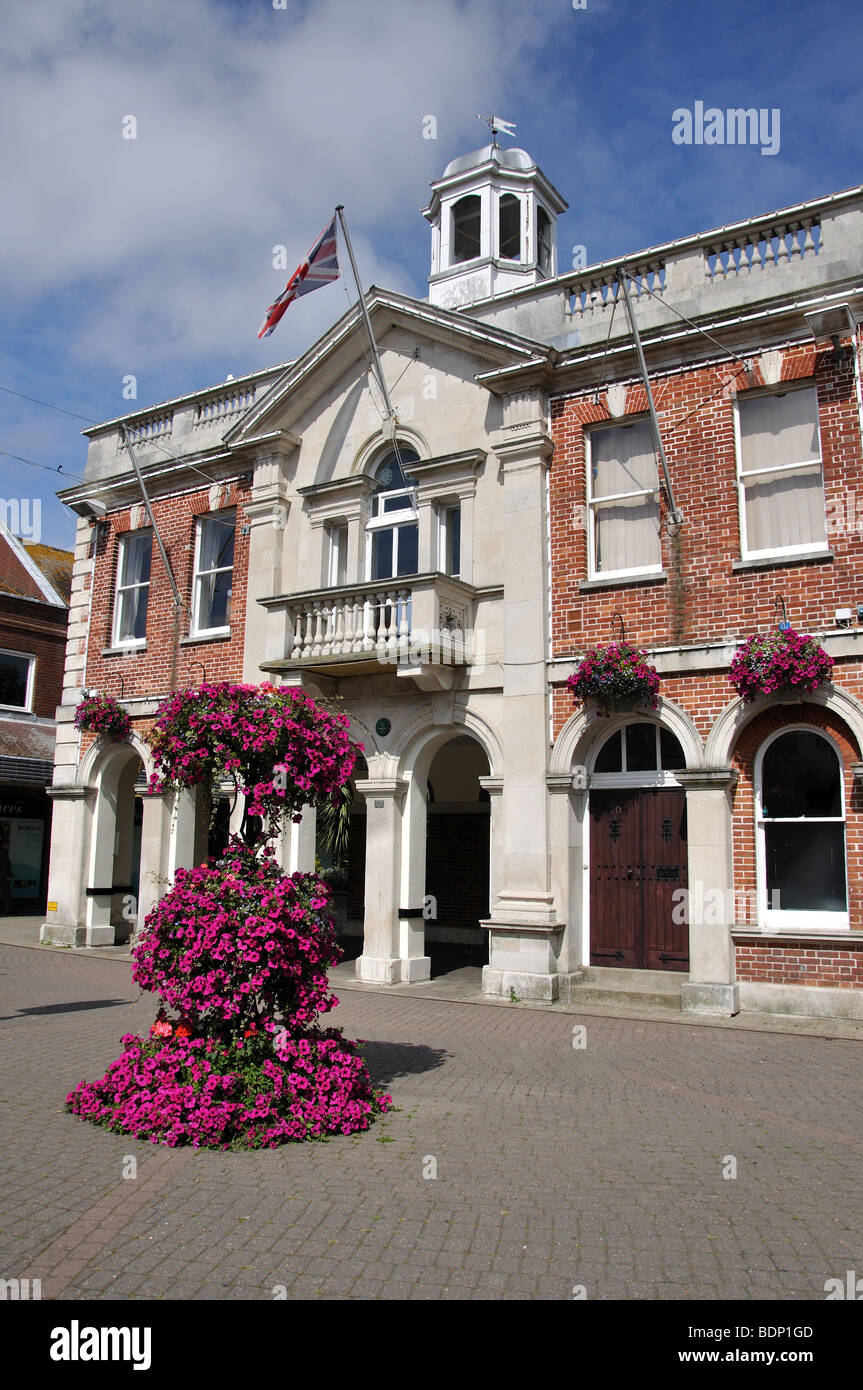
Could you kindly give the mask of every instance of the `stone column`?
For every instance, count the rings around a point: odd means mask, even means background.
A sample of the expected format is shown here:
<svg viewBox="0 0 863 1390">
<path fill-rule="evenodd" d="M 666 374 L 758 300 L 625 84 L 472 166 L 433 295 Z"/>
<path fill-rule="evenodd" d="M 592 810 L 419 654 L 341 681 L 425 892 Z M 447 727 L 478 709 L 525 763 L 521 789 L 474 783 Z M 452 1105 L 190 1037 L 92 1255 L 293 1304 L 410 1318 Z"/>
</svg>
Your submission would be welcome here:
<svg viewBox="0 0 863 1390">
<path fill-rule="evenodd" d="M 506 401 L 504 434 L 493 448 L 503 467 L 504 582 L 502 728 L 505 764 L 502 797 L 502 877 L 489 920 L 489 964 L 483 970 L 483 992 L 506 997 L 513 991 L 520 997 L 551 1000 L 559 996 L 558 963 L 563 928 L 551 889 L 546 774 L 549 743 L 547 701 L 547 598 L 546 473 L 552 445 L 546 432 L 544 396 L 532 390 Z"/>
<path fill-rule="evenodd" d="M 86 894 L 90 839 L 96 793 L 95 789 L 75 786 L 49 787 L 47 793 L 53 804 L 48 889 L 48 909 L 45 922 L 40 926 L 40 942 L 74 947 L 85 945 L 87 906 Z"/>
<path fill-rule="evenodd" d="M 402 981 L 430 979 L 430 957 L 425 954 L 425 914 L 427 803 L 427 786 L 425 778 L 413 777 L 408 784 L 404 806 L 402 836 L 402 872 L 400 878 L 398 937 L 398 952 Z"/>
<path fill-rule="evenodd" d="M 490 903 L 494 903 L 503 882 L 502 841 L 502 803 L 503 777 L 486 776 L 478 778 L 480 786 L 488 792 L 490 804 L 490 843 L 489 888 Z"/>
<path fill-rule="evenodd" d="M 289 820 L 280 837 L 275 843 L 277 860 L 287 874 L 314 872 L 316 855 L 316 808 L 310 805 L 302 809 L 302 820 L 298 823 Z"/>
<path fill-rule="evenodd" d="M 571 976 L 584 965 L 584 926 L 583 913 L 585 858 L 584 828 L 588 796 L 587 780 L 582 770 L 580 777 L 569 774 L 551 775 L 547 778 L 550 800 L 550 853 L 552 886 L 564 925 L 558 968 L 562 977 Z"/>
<path fill-rule="evenodd" d="M 356 960 L 356 978 L 361 981 L 392 984 L 402 980 L 402 962 L 399 949 L 399 909 L 403 804 L 408 784 L 404 779 L 368 779 L 357 782 L 357 789 L 365 797 L 367 807 L 366 836 L 366 863 L 363 952 Z"/>
<path fill-rule="evenodd" d="M 167 862 L 167 847 L 170 830 L 170 811 L 173 793 L 145 794 L 142 799 L 143 807 L 142 822 L 138 912 L 136 934 L 142 932 L 147 914 L 151 911 L 165 890 L 164 880 Z"/>
<path fill-rule="evenodd" d="M 731 794 L 737 775 L 731 768 L 698 768 L 678 771 L 675 775 L 686 790 L 688 850 L 688 891 L 690 960 L 689 981 L 682 985 L 682 1006 L 685 1011 L 731 1015 L 739 1012 L 739 987 L 736 981 L 734 945 L 731 933 L 734 899 Z"/>
</svg>

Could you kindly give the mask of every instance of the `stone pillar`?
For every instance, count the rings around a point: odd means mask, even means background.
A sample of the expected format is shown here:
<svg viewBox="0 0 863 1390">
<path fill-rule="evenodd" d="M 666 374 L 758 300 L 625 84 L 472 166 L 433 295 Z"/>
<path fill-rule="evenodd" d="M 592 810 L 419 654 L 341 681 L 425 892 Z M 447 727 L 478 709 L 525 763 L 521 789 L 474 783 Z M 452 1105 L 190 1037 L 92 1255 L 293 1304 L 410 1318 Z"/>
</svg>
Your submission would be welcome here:
<svg viewBox="0 0 863 1390">
<path fill-rule="evenodd" d="M 478 778 L 480 786 L 488 792 L 490 804 L 490 845 L 489 888 L 490 902 L 494 904 L 503 883 L 502 844 L 502 803 L 503 781 L 502 777 L 487 776 Z"/>
<path fill-rule="evenodd" d="M 367 808 L 366 862 L 363 953 L 356 960 L 356 978 L 361 981 L 392 984 L 401 982 L 403 962 L 400 955 L 399 911 L 403 804 L 408 785 L 404 779 L 368 779 L 357 782 L 357 789 L 365 797 Z"/>
<path fill-rule="evenodd" d="M 47 788 L 53 804 L 48 889 L 48 909 L 45 922 L 40 926 L 40 942 L 60 945 L 81 946 L 85 945 L 87 906 L 86 893 L 90 840 L 95 800 L 95 789 L 75 786 Z"/>
<path fill-rule="evenodd" d="M 547 698 L 547 598 L 546 473 L 552 446 L 545 429 L 545 409 L 541 393 L 530 391 L 506 401 L 504 435 L 493 446 L 503 466 L 504 579 L 502 729 L 505 764 L 500 835 L 502 876 L 486 927 L 489 931 L 489 963 L 483 970 L 483 992 L 507 998 L 512 990 L 519 998 L 556 999 L 559 992 L 558 966 L 563 928 L 551 889 L 547 790 L 545 781 L 549 744 Z"/>
<path fill-rule="evenodd" d="M 584 875 L 586 866 L 584 832 L 588 796 L 587 781 L 582 771 L 580 779 L 569 774 L 551 775 L 547 778 L 550 800 L 550 850 L 552 886 L 564 925 L 558 969 L 563 977 L 572 975 L 584 965 Z"/>
<path fill-rule="evenodd" d="M 426 779 L 414 776 L 408 784 L 403 814 L 402 845 L 403 866 L 400 881 L 398 936 L 397 940 L 401 979 L 405 981 L 426 980 L 430 978 L 430 957 L 425 954 L 425 917 L 424 912 L 426 873 L 427 788 Z"/>
<path fill-rule="evenodd" d="M 314 872 L 316 856 L 316 808 L 309 804 L 302 809 L 302 820 L 298 823 L 289 820 L 280 837 L 275 843 L 277 860 L 286 874 Z"/>
<path fill-rule="evenodd" d="M 429 501 L 421 500 L 418 509 L 418 573 L 426 573 L 443 568 L 437 553 L 438 526 L 436 512 Z"/>
<path fill-rule="evenodd" d="M 170 812 L 173 793 L 145 794 L 142 799 L 143 804 L 138 912 L 136 934 L 141 932 L 148 914 L 165 891 L 164 877 L 166 872 L 168 839 L 170 832 Z"/>
<path fill-rule="evenodd" d="M 731 933 L 734 899 L 731 794 L 737 775 L 731 768 L 698 768 L 678 771 L 675 775 L 686 790 L 688 851 L 688 891 L 690 963 L 688 983 L 682 984 L 682 1006 L 685 1011 L 731 1015 L 739 1012 L 739 987 L 736 981 L 734 945 Z"/>
</svg>

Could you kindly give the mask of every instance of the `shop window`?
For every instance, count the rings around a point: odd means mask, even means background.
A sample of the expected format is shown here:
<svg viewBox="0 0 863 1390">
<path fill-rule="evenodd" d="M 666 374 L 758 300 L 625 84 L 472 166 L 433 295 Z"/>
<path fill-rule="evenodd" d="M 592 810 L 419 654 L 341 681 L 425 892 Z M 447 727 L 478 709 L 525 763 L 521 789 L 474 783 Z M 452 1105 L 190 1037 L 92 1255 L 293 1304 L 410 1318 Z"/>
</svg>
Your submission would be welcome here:
<svg viewBox="0 0 863 1390">
<path fill-rule="evenodd" d="M 816 388 L 812 386 L 737 400 L 738 452 L 738 475 L 741 551 L 744 558 L 755 558 L 780 552 L 795 553 L 825 546 L 827 537 Z"/>
<path fill-rule="evenodd" d="M 763 746 L 757 761 L 759 855 L 761 870 L 762 905 L 768 923 L 782 929 L 848 926 L 843 782 L 840 759 L 833 743 L 819 732 L 799 729 L 776 735 Z"/>
<path fill-rule="evenodd" d="M 659 572 L 661 567 L 660 521 L 657 468 L 650 422 L 645 418 L 625 425 L 588 431 L 588 475 L 590 576 L 595 578 Z"/>
<path fill-rule="evenodd" d="M 193 618 L 192 635 L 228 632 L 230 627 L 236 514 L 233 510 L 200 518 L 197 527 L 194 580 L 193 585 Z"/>
<path fill-rule="evenodd" d="M 152 548 L 152 531 L 146 530 L 132 532 L 120 537 L 117 568 L 117 580 L 114 611 L 114 628 L 112 641 L 114 646 L 144 645 L 146 638 L 146 626 L 149 595 Z"/>
</svg>

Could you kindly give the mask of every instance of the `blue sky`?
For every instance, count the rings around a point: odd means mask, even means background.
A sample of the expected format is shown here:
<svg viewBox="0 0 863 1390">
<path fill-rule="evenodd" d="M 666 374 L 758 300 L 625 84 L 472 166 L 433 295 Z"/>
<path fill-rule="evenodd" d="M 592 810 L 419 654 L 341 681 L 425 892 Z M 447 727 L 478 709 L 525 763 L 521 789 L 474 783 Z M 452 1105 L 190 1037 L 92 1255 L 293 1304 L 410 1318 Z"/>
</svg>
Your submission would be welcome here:
<svg viewBox="0 0 863 1390">
<path fill-rule="evenodd" d="M 579 243 L 593 262 L 863 182 L 863 95 L 859 76 L 863 13 L 851 0 L 789 0 L 780 8 L 728 0 L 721 7 L 685 0 L 588 0 L 581 10 L 569 0 L 288 0 L 277 10 L 271 0 L 148 0 L 143 6 L 106 0 L 42 0 L 39 5 L 7 7 L 0 64 L 0 184 L 2 188 L 0 385 L 97 421 L 297 356 L 347 309 L 346 278 L 292 305 L 271 338 L 256 340 L 261 317 L 287 276 L 272 268 L 272 246 L 284 243 L 290 270 L 301 259 L 338 202 L 344 202 L 363 279 L 422 297 L 427 289 L 430 232 L 419 211 L 448 160 L 485 143 L 475 112 L 494 112 L 518 124 L 516 143 L 528 150 L 571 204 L 559 225 L 560 267 Z M 87 455 L 82 422 L 0 392 L 0 450 L 79 476 Z M 780 109 L 781 142 L 775 156 L 749 146 L 680 146 L 671 141 L 672 111 L 704 105 Z M 63 478 L 0 454 L 0 498 L 42 500 L 42 540 L 70 546 L 75 520 L 53 497 Z M 137 401 L 123 400 L 123 379 L 137 377 Z M 437 140 L 422 139 L 426 115 L 437 118 Z M 137 119 L 137 139 L 122 138 L 127 115 Z"/>
</svg>

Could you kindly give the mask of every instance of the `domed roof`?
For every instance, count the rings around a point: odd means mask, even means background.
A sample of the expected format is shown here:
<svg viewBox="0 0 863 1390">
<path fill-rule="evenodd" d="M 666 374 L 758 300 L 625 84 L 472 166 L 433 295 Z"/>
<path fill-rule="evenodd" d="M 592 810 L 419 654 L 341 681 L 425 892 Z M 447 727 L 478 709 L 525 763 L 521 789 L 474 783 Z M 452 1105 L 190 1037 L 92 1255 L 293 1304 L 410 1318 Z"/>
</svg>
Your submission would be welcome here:
<svg viewBox="0 0 863 1390">
<path fill-rule="evenodd" d="M 536 167 L 534 161 L 527 152 L 519 148 L 502 148 L 494 144 L 490 144 L 453 160 L 446 167 L 443 177 L 445 178 L 462 173 L 481 166 L 491 160 L 503 167 L 526 172 Z"/>
</svg>

